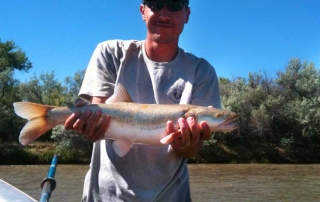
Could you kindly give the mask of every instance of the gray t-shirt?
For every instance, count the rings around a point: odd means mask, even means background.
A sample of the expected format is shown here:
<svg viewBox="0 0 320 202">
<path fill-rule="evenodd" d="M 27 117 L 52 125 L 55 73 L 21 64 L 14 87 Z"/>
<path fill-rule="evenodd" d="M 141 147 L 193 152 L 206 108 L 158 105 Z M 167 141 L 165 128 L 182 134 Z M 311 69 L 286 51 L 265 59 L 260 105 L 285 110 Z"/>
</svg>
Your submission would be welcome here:
<svg viewBox="0 0 320 202">
<path fill-rule="evenodd" d="M 111 40 L 99 44 L 94 52 L 87 69 L 79 95 L 87 100 L 91 96 L 110 97 L 113 93 L 115 84 L 120 83 L 126 88 L 134 103 L 163 104 L 190 104 L 206 106 L 212 105 L 216 108 L 221 108 L 218 81 L 214 68 L 205 60 L 185 52 L 180 48 L 175 59 L 170 62 L 153 62 L 147 57 L 144 46 L 144 41 L 133 41 Z M 131 201 L 143 201 L 147 202 L 158 201 L 174 202 L 191 201 L 190 194 L 188 170 L 186 163 L 187 159 L 179 157 L 174 153 L 170 146 L 133 145 L 130 151 L 123 157 L 117 156 L 111 146 L 113 140 L 101 140 L 95 142 L 89 171 L 86 176 L 82 201 Z"/>
</svg>

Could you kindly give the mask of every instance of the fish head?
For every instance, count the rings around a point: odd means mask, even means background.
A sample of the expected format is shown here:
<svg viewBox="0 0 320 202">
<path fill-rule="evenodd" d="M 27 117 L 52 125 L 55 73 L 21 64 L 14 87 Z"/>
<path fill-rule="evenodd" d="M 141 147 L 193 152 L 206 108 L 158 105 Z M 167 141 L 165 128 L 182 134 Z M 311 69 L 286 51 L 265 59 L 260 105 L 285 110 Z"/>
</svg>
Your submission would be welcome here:
<svg viewBox="0 0 320 202">
<path fill-rule="evenodd" d="M 197 122 L 198 123 L 202 123 L 200 122 L 205 121 L 209 126 L 212 132 L 229 132 L 234 130 L 237 128 L 237 124 L 235 122 L 237 119 L 237 114 L 233 112 L 227 110 L 219 109 L 208 107 L 197 107 L 190 110 L 186 113 L 186 116 L 191 116 L 195 118 Z"/>
</svg>

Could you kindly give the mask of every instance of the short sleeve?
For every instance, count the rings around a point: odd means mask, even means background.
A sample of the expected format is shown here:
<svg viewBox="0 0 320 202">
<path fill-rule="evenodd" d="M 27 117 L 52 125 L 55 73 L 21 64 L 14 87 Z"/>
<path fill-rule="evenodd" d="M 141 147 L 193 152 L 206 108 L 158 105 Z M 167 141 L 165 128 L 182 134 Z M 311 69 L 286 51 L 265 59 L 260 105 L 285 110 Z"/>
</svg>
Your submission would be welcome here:
<svg viewBox="0 0 320 202">
<path fill-rule="evenodd" d="M 96 48 L 91 58 L 86 71 L 79 94 L 79 96 L 87 100 L 94 96 L 106 97 L 110 97 L 113 93 L 114 85 L 116 80 L 117 72 L 117 68 L 119 64 L 117 64 L 117 60 L 114 56 L 118 55 L 113 53 L 116 49 L 108 43 L 104 42 L 99 44 Z"/>
<path fill-rule="evenodd" d="M 215 70 L 206 60 L 202 59 L 201 59 L 199 63 L 197 64 L 197 68 L 195 78 L 193 89 L 192 96 L 191 104 L 205 106 L 212 106 L 215 108 L 221 108 L 220 94 L 218 78 L 216 74 Z"/>
</svg>

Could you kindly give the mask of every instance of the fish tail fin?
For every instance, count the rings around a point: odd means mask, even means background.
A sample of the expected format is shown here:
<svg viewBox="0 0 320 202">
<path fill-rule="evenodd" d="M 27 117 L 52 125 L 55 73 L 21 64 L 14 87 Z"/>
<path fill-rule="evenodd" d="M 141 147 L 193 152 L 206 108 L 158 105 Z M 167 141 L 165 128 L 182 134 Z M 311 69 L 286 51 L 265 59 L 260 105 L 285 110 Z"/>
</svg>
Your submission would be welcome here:
<svg viewBox="0 0 320 202">
<path fill-rule="evenodd" d="M 29 144 L 39 137 L 44 133 L 52 128 L 57 124 L 53 123 L 50 123 L 47 119 L 47 111 L 56 107 L 52 106 L 42 105 L 39 104 L 27 102 L 15 102 L 14 104 L 13 102 L 14 109 L 16 114 L 21 117 L 28 120 L 27 124 L 25 125 L 20 133 L 20 135 L 19 140 L 22 145 L 26 145 Z"/>
</svg>

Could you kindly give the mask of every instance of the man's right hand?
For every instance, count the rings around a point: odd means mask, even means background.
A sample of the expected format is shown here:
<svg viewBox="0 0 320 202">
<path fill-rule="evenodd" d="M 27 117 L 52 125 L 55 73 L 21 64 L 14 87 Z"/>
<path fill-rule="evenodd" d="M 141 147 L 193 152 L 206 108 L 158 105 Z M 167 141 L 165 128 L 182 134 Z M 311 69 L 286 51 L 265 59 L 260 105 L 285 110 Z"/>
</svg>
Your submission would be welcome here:
<svg viewBox="0 0 320 202">
<path fill-rule="evenodd" d="M 70 117 L 66 120 L 64 125 L 66 130 L 73 130 L 77 132 L 78 134 L 83 136 L 92 141 L 96 141 L 100 139 L 103 139 L 104 134 L 108 127 L 110 120 L 110 116 L 108 115 L 104 115 L 101 111 L 97 111 L 93 113 L 91 110 L 86 110 L 84 113 L 78 112 L 73 113 Z M 86 105 L 86 102 L 80 100 L 76 102 L 75 106 L 80 107 Z"/>
</svg>

